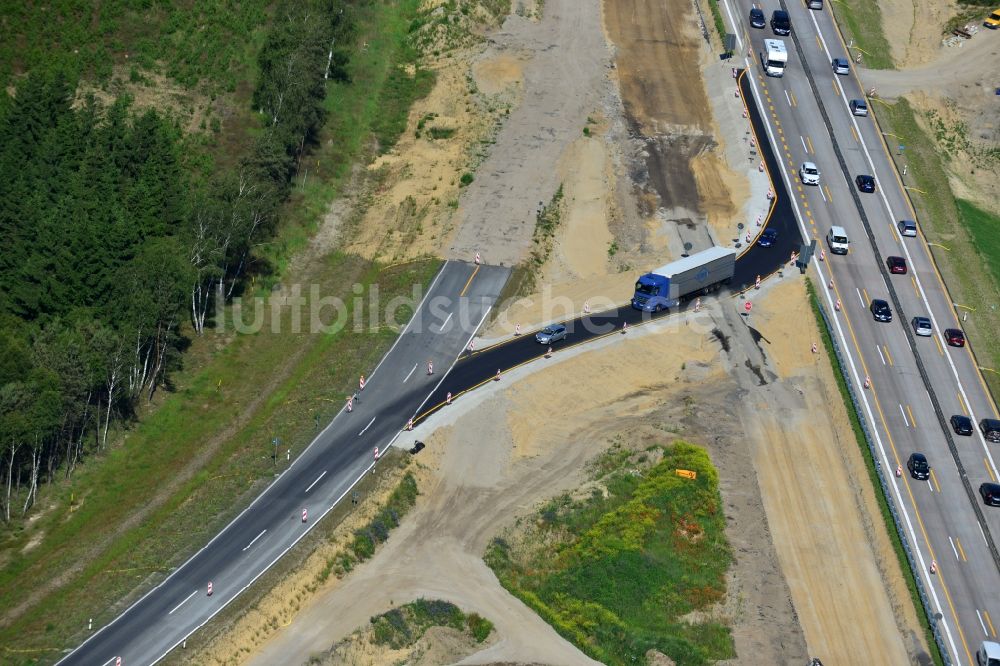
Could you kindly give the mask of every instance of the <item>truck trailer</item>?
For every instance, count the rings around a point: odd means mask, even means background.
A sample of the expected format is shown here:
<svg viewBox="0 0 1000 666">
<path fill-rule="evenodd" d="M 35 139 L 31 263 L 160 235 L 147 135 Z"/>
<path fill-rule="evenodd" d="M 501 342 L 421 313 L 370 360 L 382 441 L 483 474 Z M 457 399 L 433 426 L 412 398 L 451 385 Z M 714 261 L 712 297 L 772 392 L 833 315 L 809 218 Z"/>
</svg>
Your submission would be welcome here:
<svg viewBox="0 0 1000 666">
<path fill-rule="evenodd" d="M 670 263 L 640 277 L 635 284 L 635 291 L 631 303 L 633 308 L 649 312 L 656 312 L 676 306 L 683 301 L 695 296 L 707 294 L 730 282 L 735 273 L 736 252 L 733 248 L 713 247 L 706 250 Z"/>
<path fill-rule="evenodd" d="M 773 39 L 764 39 L 764 51 L 760 53 L 761 62 L 766 74 L 773 77 L 782 77 L 788 61 L 788 54 L 783 40 Z"/>
</svg>

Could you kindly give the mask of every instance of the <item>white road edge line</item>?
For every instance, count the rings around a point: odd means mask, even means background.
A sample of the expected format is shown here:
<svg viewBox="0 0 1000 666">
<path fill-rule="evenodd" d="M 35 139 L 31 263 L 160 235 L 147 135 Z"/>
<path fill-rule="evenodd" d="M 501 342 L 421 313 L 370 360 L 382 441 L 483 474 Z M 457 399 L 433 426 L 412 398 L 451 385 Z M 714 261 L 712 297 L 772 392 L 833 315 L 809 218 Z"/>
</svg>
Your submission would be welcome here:
<svg viewBox="0 0 1000 666">
<path fill-rule="evenodd" d="M 169 612 L 168 615 L 172 614 L 187 602 L 192 597 L 196 594 L 198 590 L 195 590 L 190 594 Z"/>
<path fill-rule="evenodd" d="M 927 588 L 935 606 L 942 616 L 940 622 L 956 660 L 959 653 L 949 623 L 935 587 L 927 576 L 927 561 L 922 550 L 898 483 L 890 482 L 897 508 L 903 517 L 913 550 L 919 566 L 920 575 L 924 577 Z M 832 320 L 838 333 L 843 351 L 850 367 L 850 374 L 854 379 L 857 394 L 860 395 L 868 421 L 872 425 L 871 431 L 882 459 L 883 469 L 892 469 L 881 435 L 878 430 L 868 395 L 862 389 L 863 382 L 855 360 L 847 344 L 847 337 L 841 324 L 841 318 L 834 316 Z M 804 238 L 810 237 L 802 220 L 801 212 L 794 197 L 789 197 Z M 728 16 L 742 50 L 742 45 L 730 5 L 730 0 L 721 0 Z M 777 163 L 786 183 L 790 187 L 790 179 L 782 161 L 778 159 Z M 755 80 L 751 75 L 750 83 L 758 104 L 761 97 Z M 830 310 L 833 311 L 833 301 L 829 290 L 821 290 Z M 774 139 L 772 127 L 762 115 L 763 124 L 772 143 Z M 822 265 L 814 264 L 822 282 L 827 282 Z M 749 58 L 744 58 L 745 63 L 749 69 Z M 817 35 L 819 30 L 817 23 Z"/>
<path fill-rule="evenodd" d="M 371 420 L 358 434 L 359 437 L 365 433 L 373 423 L 376 419 L 378 417 L 373 417 Z"/>
<path fill-rule="evenodd" d="M 306 489 L 304 493 L 308 493 L 327 473 L 325 469 Z"/>
<path fill-rule="evenodd" d="M 412 375 L 415 371 L 418 365 L 419 364 L 415 364 L 411 370 L 406 376 L 403 381 L 403 383 L 407 382 L 408 380 Z"/>
<path fill-rule="evenodd" d="M 445 320 L 441 325 L 439 329 L 439 332 L 443 332 L 453 315 L 453 313 L 449 313 L 447 318 Z"/>
<path fill-rule="evenodd" d="M 988 546 L 988 541 L 985 534 L 982 524 L 979 524 L 979 528 L 984 541 Z"/>
<path fill-rule="evenodd" d="M 880 345 L 875 345 L 875 347 L 878 353 L 883 364 L 884 365 L 886 365 L 886 361 L 882 352 L 881 347 Z"/>
<path fill-rule="evenodd" d="M 949 541 L 951 545 L 954 555 L 955 553 L 956 560 L 960 561 L 960 558 L 957 549 L 953 540 L 951 536 L 949 536 Z"/>
<path fill-rule="evenodd" d="M 242 549 L 244 552 L 250 548 L 253 544 L 265 534 L 267 530 L 263 529 L 249 544 Z"/>
</svg>

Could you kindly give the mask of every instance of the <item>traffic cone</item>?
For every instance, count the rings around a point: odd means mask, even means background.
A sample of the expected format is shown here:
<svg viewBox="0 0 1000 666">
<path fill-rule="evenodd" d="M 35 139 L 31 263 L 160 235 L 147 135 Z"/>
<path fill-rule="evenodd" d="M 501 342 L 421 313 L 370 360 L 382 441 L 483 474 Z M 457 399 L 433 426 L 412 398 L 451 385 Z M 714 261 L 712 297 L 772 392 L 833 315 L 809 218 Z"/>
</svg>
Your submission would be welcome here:
<svg viewBox="0 0 1000 666">
<path fill-rule="evenodd" d="M 213 592 L 213 586 L 211 581 L 209 581 L 207 587 L 207 596 L 212 596 Z"/>
<path fill-rule="evenodd" d="M 447 392 L 446 397 L 446 405 L 450 405 L 452 400 L 452 396 L 451 392 Z"/>
<path fill-rule="evenodd" d="M 413 427 L 413 420 L 411 417 L 408 421 L 406 428 L 407 431 L 412 431 Z"/>
<path fill-rule="evenodd" d="M 825 261 L 825 250 L 821 248 L 821 251 L 819 257 L 820 261 Z"/>
<path fill-rule="evenodd" d="M 755 282 L 755 289 L 759 290 L 761 285 L 761 276 L 757 274 Z"/>
<path fill-rule="evenodd" d="M 815 355 L 818 351 L 817 345 L 814 341 L 811 346 L 811 352 Z"/>
<path fill-rule="evenodd" d="M 840 311 L 842 306 L 841 300 L 838 298 L 835 304 L 835 309 L 836 311 Z"/>
<path fill-rule="evenodd" d="M 760 227 L 762 224 L 762 216 L 760 215 L 759 214 L 756 223 L 757 227 Z"/>
<path fill-rule="evenodd" d="M 831 278 L 828 283 L 828 287 L 829 289 L 833 289 L 834 285 L 833 279 Z"/>
<path fill-rule="evenodd" d="M 871 385 L 870 377 L 866 375 L 863 387 L 866 389 L 869 389 Z"/>
<path fill-rule="evenodd" d="M 552 348 L 553 347 L 549 346 L 547 351 L 545 354 L 545 358 L 550 358 L 552 354 Z M 498 372 L 498 379 L 499 377 L 499 370 Z"/>
<path fill-rule="evenodd" d="M 304 508 L 302 511 L 301 518 L 302 523 L 306 523 L 307 521 L 307 509 Z"/>
<path fill-rule="evenodd" d="M 500 381 L 501 379 L 501 373 L 500 369 L 498 369 L 495 377 L 495 381 Z"/>
<path fill-rule="evenodd" d="M 696 299 L 695 304 L 695 309 L 694 307 L 695 312 L 699 312 L 701 307 L 701 301 L 700 297 Z"/>
<path fill-rule="evenodd" d="M 520 323 L 516 324 L 515 329 L 514 335 L 517 336 L 521 335 L 520 334 Z"/>
<path fill-rule="evenodd" d="M 589 314 L 590 310 L 589 301 L 585 302 L 583 312 L 584 310 L 584 314 Z"/>
<path fill-rule="evenodd" d="M 346 411 L 349 413 L 353 411 L 353 396 L 349 396 L 347 399 Z"/>
<path fill-rule="evenodd" d="M 474 352 L 475 348 L 475 343 L 474 339 L 471 339 L 468 348 L 469 352 Z"/>
<path fill-rule="evenodd" d="M 931 564 L 929 569 L 931 574 L 936 574 L 937 572 L 937 565 L 936 560 L 932 560 Z"/>
<path fill-rule="evenodd" d="M 427 364 L 427 374 L 428 376 L 433 375 L 433 364 L 432 360 L 429 360 Z"/>
<path fill-rule="evenodd" d="M 902 476 L 902 469 L 901 465 L 898 464 L 896 469 L 895 474 L 897 478 Z"/>
<path fill-rule="evenodd" d="M 763 172 L 764 170 L 764 162 L 762 161 L 760 161 L 759 166 L 759 172 Z"/>
<path fill-rule="evenodd" d="M 626 334 L 627 332 L 628 325 L 627 322 L 623 322 L 622 333 L 622 334 Z"/>
<path fill-rule="evenodd" d="M 379 458 L 379 449 L 378 447 L 374 447 L 374 460 L 376 460 L 376 462 Z"/>
<path fill-rule="evenodd" d="M 480 265 L 481 263 L 481 257 L 479 252 L 477 251 L 475 254 L 475 258 L 474 260 L 476 265 Z"/>
</svg>

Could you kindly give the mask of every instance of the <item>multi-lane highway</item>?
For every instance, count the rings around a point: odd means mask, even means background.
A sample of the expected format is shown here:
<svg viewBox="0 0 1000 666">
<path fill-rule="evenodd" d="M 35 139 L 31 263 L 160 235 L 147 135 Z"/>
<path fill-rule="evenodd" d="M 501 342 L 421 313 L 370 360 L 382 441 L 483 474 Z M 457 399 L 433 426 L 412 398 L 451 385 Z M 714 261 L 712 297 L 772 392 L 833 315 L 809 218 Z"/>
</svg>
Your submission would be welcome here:
<svg viewBox="0 0 1000 666">
<path fill-rule="evenodd" d="M 980 483 L 998 478 L 993 452 L 977 428 L 972 436 L 956 436 L 946 423 L 951 414 L 966 414 L 975 422 L 996 412 L 969 349 L 947 347 L 942 331 L 961 326 L 922 236 L 900 237 L 897 221 L 916 218 L 892 164 L 875 118 L 852 116 L 848 100 L 866 98 L 856 74 L 838 76 L 832 71 L 832 57 L 852 59 L 837 30 L 829 10 L 808 10 L 801 1 L 758 3 L 769 19 L 773 9 L 786 9 L 792 18 L 793 34 L 784 38 L 790 56 L 784 77 L 765 78 L 758 57 L 765 38 L 777 38 L 769 28 L 751 29 L 747 18 L 752 3 L 740 0 L 721 0 L 725 16 L 737 33 L 740 58 L 750 69 L 754 91 L 764 110 L 768 137 L 778 151 L 781 178 L 793 194 L 791 202 L 804 234 L 822 246 L 831 224 L 845 227 L 851 239 L 851 252 L 845 256 L 827 255 L 816 265 L 835 326 L 883 464 L 890 473 L 892 491 L 930 599 L 931 613 L 941 613 L 940 628 L 947 654 L 954 663 L 971 664 L 980 641 L 995 638 L 1000 614 L 1000 566 L 993 543 L 1000 534 L 1000 511 L 983 506 L 977 492 Z M 925 453 L 933 469 L 930 479 L 918 482 L 906 473 L 906 460 L 913 451 Z M 798 183 L 798 167 L 804 160 L 816 163 L 823 175 L 820 187 Z M 871 299 L 887 299 L 895 312 L 892 323 L 875 322 L 869 310 Z M 915 337 L 910 321 L 915 316 L 929 316 L 935 330 L 931 337 Z M 885 265 L 888 256 L 904 256 L 910 269 L 906 275 L 890 274 Z M 853 180 L 859 174 L 874 175 L 878 185 L 875 193 L 861 193 Z M 867 103 L 877 115 L 878 100 Z M 892 475 L 899 465 L 903 475 Z"/>
<path fill-rule="evenodd" d="M 118 659 L 130 666 L 153 664 L 216 614 L 302 538 L 320 518 L 334 506 L 373 465 L 375 446 L 384 451 L 419 410 L 449 367 L 467 345 L 492 306 L 508 276 L 507 269 L 448 261 L 436 276 L 425 297 L 396 343 L 370 376 L 351 412 L 341 411 L 308 448 L 253 503 L 197 553 L 133 606 L 59 662 L 92 666 L 114 664 Z M 427 361 L 436 362 L 435 374 L 428 374 Z"/>
</svg>

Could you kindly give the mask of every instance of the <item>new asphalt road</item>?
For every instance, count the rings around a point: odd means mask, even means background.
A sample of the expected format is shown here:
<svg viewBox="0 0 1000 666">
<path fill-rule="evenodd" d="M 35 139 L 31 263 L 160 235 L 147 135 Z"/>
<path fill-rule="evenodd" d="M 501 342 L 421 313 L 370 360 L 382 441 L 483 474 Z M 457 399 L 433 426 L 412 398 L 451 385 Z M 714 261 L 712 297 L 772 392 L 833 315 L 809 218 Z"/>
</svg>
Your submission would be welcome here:
<svg viewBox="0 0 1000 666">
<path fill-rule="evenodd" d="M 203 548 L 135 604 L 69 654 L 59 663 L 106 666 L 120 658 L 128 666 L 154 664 L 219 612 L 299 541 L 375 465 L 375 448 L 384 452 L 406 427 L 410 417 L 417 421 L 444 403 L 449 392 L 456 396 L 494 378 L 495 374 L 542 356 L 547 349 L 535 342 L 533 332 L 480 351 L 467 352 L 470 341 L 494 303 L 510 272 L 507 268 L 448 261 L 434 279 L 425 298 L 401 336 L 368 379 L 350 413 L 343 409 L 312 443 L 272 485 Z M 752 244 L 739 256 L 733 286 L 736 291 L 752 284 L 758 275 L 765 277 L 787 264 L 791 251 L 800 249 L 801 238 L 783 182 L 774 181 L 775 200 L 765 225 L 779 230 L 779 244 L 768 249 Z M 670 313 L 642 313 L 626 306 L 569 321 L 570 337 L 556 344 L 556 351 L 608 334 L 619 334 L 625 324 L 632 326 Z M 759 134 L 763 135 L 762 115 L 748 99 L 749 117 Z M 777 159 L 765 143 L 761 152 L 772 174 L 777 172 Z M 428 360 L 434 364 L 434 374 L 428 373 Z"/>
<path fill-rule="evenodd" d="M 830 59 L 847 58 L 851 63 L 859 51 L 847 48 L 837 30 L 830 11 L 848 11 L 839 3 L 827 3 L 824 10 L 808 10 L 802 2 L 769 1 L 763 8 L 768 18 L 775 8 L 789 11 L 794 31 L 784 40 L 790 54 L 784 77 L 765 78 L 758 62 L 764 39 L 776 37 L 770 28 L 749 29 L 750 0 L 719 0 L 728 24 L 736 27 L 738 58 L 751 69 L 750 81 L 763 109 L 768 139 L 776 148 L 780 172 L 771 176 L 783 180 L 792 194 L 791 205 L 806 237 L 817 241 L 819 253 L 831 224 L 846 227 L 852 246 L 847 256 L 828 255 L 814 264 L 839 343 L 846 354 L 854 389 L 861 398 L 861 414 L 872 434 L 877 460 L 886 473 L 891 499 L 899 511 L 899 524 L 913 555 L 916 572 L 926 591 L 927 610 L 950 662 L 973 665 L 975 651 L 983 639 L 996 640 L 995 618 L 1000 618 L 1000 567 L 994 540 L 1000 533 L 1000 511 L 984 506 L 977 493 L 980 483 L 997 480 L 995 456 L 977 428 L 971 436 L 956 436 L 947 423 L 952 414 L 968 415 L 976 422 L 997 413 L 969 348 L 949 348 L 943 330 L 961 327 L 954 305 L 934 265 L 923 235 L 902 237 L 897 222 L 916 218 L 890 157 L 890 151 L 905 157 L 905 139 L 885 134 L 876 122 L 881 100 L 867 99 L 873 115 L 852 116 L 848 101 L 870 97 L 854 74 L 836 75 Z M 910 454 L 925 453 L 933 469 L 929 480 L 912 479 L 906 469 Z M 820 187 L 798 183 L 797 170 L 804 160 L 816 163 L 823 175 Z M 895 317 L 889 323 L 875 322 L 869 308 L 873 298 L 889 301 Z M 932 319 L 933 335 L 916 337 L 910 320 L 917 315 Z M 890 274 L 885 265 L 889 256 L 903 257 L 908 265 L 907 274 Z M 854 179 L 860 174 L 875 176 L 877 187 L 874 193 L 861 192 Z"/>
</svg>

